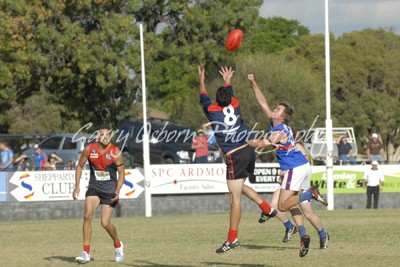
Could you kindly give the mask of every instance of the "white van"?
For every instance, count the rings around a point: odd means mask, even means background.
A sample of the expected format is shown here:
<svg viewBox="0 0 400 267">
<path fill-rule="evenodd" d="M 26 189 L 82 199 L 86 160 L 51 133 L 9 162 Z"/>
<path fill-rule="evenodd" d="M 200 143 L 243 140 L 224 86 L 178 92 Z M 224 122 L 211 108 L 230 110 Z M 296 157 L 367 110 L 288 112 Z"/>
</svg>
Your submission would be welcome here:
<svg viewBox="0 0 400 267">
<path fill-rule="evenodd" d="M 303 139 L 304 145 L 312 160 L 315 165 L 321 164 L 325 164 L 326 154 L 327 149 L 326 140 L 326 128 L 312 128 L 306 131 L 300 132 L 297 134 Z M 333 154 L 334 164 L 341 165 L 338 154 L 338 149 L 336 144 L 337 140 L 341 138 L 341 136 L 346 136 L 348 143 L 350 143 L 352 147 L 354 158 L 355 156 L 358 162 L 363 162 L 365 157 L 358 155 L 358 151 L 354 131 L 352 127 L 335 127 L 332 129 L 333 145 Z"/>
</svg>

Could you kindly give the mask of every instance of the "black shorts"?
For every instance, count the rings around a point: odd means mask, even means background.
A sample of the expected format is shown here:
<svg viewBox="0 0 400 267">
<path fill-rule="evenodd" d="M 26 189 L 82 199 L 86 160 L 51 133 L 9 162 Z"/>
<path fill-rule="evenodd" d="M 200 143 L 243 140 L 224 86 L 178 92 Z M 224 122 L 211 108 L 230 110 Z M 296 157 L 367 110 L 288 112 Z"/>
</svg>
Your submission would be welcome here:
<svg viewBox="0 0 400 267">
<path fill-rule="evenodd" d="M 248 145 L 248 146 L 238 150 L 231 154 L 226 157 L 227 170 L 226 171 L 226 180 L 244 179 L 248 177 L 252 179 L 254 177 L 255 163 L 256 157 L 254 148 Z"/>
<path fill-rule="evenodd" d="M 90 196 L 98 196 L 100 200 L 100 204 L 107 205 L 108 205 L 114 208 L 118 205 L 118 200 L 114 202 L 111 201 L 112 197 L 113 199 L 115 195 L 114 193 L 108 193 L 100 192 L 95 189 L 92 188 L 88 188 L 88 189 L 85 196 L 87 197 Z"/>
</svg>

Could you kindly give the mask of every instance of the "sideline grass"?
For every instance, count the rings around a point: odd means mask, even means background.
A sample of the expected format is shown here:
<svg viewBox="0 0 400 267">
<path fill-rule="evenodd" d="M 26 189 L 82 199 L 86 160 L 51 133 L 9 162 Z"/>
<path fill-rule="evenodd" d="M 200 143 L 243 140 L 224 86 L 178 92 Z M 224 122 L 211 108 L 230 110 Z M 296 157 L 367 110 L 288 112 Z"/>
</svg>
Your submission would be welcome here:
<svg viewBox="0 0 400 267">
<path fill-rule="evenodd" d="M 282 243 L 284 228 L 276 218 L 265 224 L 258 224 L 258 214 L 243 214 L 241 222 L 239 236 L 242 245 L 238 250 L 230 251 L 223 255 L 216 255 L 215 250 L 226 238 L 229 214 L 180 216 L 138 217 L 113 218 L 113 222 L 117 227 L 119 234 L 125 245 L 125 261 L 117 264 L 123 266 L 240 266 L 260 267 L 270 266 L 399 266 L 400 254 L 400 229 L 399 224 L 400 210 L 396 209 L 316 211 L 322 220 L 326 230 L 332 235 L 328 250 L 320 250 L 317 232 L 308 222 L 306 226 L 311 239 L 310 251 L 306 257 L 300 259 L 298 255 L 299 237 L 296 233 L 288 243 Z M 0 222 L 1 248 L 0 266 L 75 266 L 74 258 L 82 251 L 81 232 L 82 220 L 61 220 L 8 222 Z M 105 231 L 101 228 L 99 217 L 93 220 L 93 235 L 91 249 L 92 261 L 86 266 L 114 266 L 114 252 L 111 240 Z"/>
</svg>

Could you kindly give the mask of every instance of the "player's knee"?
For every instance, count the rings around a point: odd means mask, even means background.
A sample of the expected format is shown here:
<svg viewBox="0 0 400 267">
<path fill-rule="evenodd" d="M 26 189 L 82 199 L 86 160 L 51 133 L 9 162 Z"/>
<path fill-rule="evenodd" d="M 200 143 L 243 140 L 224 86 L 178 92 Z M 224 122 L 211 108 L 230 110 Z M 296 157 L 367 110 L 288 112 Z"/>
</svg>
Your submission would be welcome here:
<svg viewBox="0 0 400 267">
<path fill-rule="evenodd" d="M 104 229 L 108 229 L 111 224 L 110 221 L 104 220 L 103 221 L 102 219 L 101 224 Z"/>
<path fill-rule="evenodd" d="M 286 212 L 288 209 L 284 203 L 279 202 L 278 205 L 278 207 L 277 207 L 279 211 L 284 212 Z"/>
<path fill-rule="evenodd" d="M 91 221 L 93 217 L 93 215 L 91 214 L 85 213 L 84 216 L 84 221 L 88 222 L 92 222 Z"/>
</svg>

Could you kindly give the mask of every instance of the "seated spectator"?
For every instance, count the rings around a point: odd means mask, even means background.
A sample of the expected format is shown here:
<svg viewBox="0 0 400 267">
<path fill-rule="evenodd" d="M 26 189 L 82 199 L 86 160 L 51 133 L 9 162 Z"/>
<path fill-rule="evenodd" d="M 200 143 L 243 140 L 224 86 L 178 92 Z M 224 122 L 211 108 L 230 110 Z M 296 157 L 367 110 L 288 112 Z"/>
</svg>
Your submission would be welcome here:
<svg viewBox="0 0 400 267">
<path fill-rule="evenodd" d="M 62 160 L 57 154 L 53 152 L 54 153 L 50 153 L 49 157 L 48 155 L 48 160 L 45 164 L 45 169 L 48 170 L 56 170 L 57 168 L 57 164 L 62 162 Z"/>
<path fill-rule="evenodd" d="M 64 170 L 75 170 L 75 164 L 72 160 L 68 160 L 64 168 Z"/>
<path fill-rule="evenodd" d="M 340 160 L 344 166 L 350 163 L 353 165 L 357 164 L 356 161 L 356 160 L 352 154 L 353 154 L 353 152 L 351 144 L 347 142 L 347 137 L 345 136 L 341 136 L 337 141 L 338 153 Z"/>
<path fill-rule="evenodd" d="M 32 168 L 31 162 L 28 160 L 26 159 L 28 158 L 25 154 L 21 154 L 20 156 L 15 159 L 16 165 L 15 167 L 16 171 L 30 171 Z"/>
<path fill-rule="evenodd" d="M 382 164 L 384 164 L 385 160 L 385 155 L 383 145 L 379 139 L 378 140 L 378 135 L 377 133 L 373 133 L 369 142 L 367 146 L 366 155 L 367 153 L 367 160 L 371 162 L 376 161 L 377 161 Z"/>
</svg>

